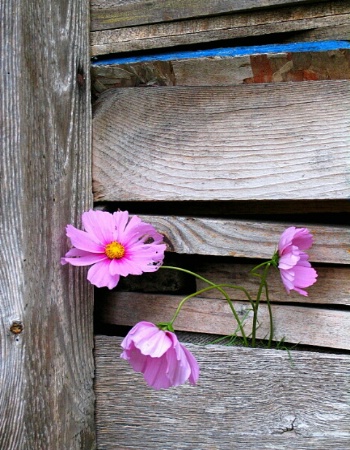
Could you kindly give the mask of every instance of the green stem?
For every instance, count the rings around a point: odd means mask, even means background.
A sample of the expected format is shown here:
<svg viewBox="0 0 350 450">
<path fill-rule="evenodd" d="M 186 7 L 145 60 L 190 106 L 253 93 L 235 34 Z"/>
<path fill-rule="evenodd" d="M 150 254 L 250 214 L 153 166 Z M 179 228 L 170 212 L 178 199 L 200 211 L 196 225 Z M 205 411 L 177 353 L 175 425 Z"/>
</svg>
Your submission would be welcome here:
<svg viewBox="0 0 350 450">
<path fill-rule="evenodd" d="M 266 261 L 256 266 L 252 269 L 251 270 L 250 272 L 260 277 L 262 276 L 260 274 L 256 274 L 256 270 L 260 269 L 260 268 L 265 266 L 267 265 L 271 265 L 271 260 L 267 261 Z"/>
<path fill-rule="evenodd" d="M 268 348 L 272 347 L 271 346 L 272 341 L 274 332 L 274 328 L 272 310 L 268 292 L 268 286 L 266 282 L 265 283 L 265 289 L 266 299 L 269 315 L 270 327 L 270 331 L 268 344 Z"/>
<path fill-rule="evenodd" d="M 258 310 L 260 302 L 262 291 L 264 287 L 265 285 L 266 287 L 266 280 L 268 271 L 272 261 L 268 261 L 257 266 L 251 271 L 255 274 L 255 270 L 261 267 L 265 266 L 264 273 L 260 276 L 261 278 L 260 284 L 257 296 L 255 303 L 254 313 L 253 315 L 252 336 L 252 347 L 256 347 L 256 334 L 257 326 Z"/>
<path fill-rule="evenodd" d="M 245 345 L 248 346 L 247 338 L 241 322 L 231 300 L 224 289 L 221 287 L 228 287 L 244 291 L 252 305 L 254 303 L 251 298 L 248 292 L 242 287 L 229 284 L 217 285 L 209 280 L 189 270 L 172 266 L 161 266 L 160 268 L 166 269 L 177 270 L 191 275 L 201 280 L 210 285 L 212 289 L 216 288 L 225 298 L 233 314 L 235 319 L 237 322 Z M 198 291 L 198 292 L 187 297 L 186 299 L 190 298 L 196 295 L 202 291 Z M 181 301 L 179 306 L 183 304 L 185 299 Z"/>
</svg>

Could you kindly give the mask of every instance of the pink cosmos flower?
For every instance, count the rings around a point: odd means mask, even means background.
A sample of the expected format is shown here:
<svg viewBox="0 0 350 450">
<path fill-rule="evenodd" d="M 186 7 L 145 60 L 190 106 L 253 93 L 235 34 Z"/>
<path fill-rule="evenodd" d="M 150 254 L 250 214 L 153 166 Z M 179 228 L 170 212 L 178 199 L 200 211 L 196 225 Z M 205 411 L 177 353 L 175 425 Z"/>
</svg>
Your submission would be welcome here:
<svg viewBox="0 0 350 450">
<path fill-rule="evenodd" d="M 94 286 L 113 288 L 118 284 L 120 276 L 139 275 L 145 272 L 155 272 L 163 262 L 166 245 L 162 243 L 163 236 L 157 232 L 152 225 L 142 222 L 139 217 L 133 216 L 129 221 L 129 215 L 127 211 L 119 211 L 112 214 L 108 212 L 91 210 L 82 214 L 82 222 L 85 232 L 77 229 L 71 225 L 66 226 L 66 232 L 74 247 L 66 253 L 65 257 L 60 260 L 62 264 L 70 263 L 75 266 L 83 266 L 92 265 L 88 272 L 88 279 Z"/>
<path fill-rule="evenodd" d="M 300 294 L 305 296 L 309 295 L 306 291 L 302 289 L 310 286 L 316 282 L 317 274 L 316 270 L 312 268 L 308 260 L 308 255 L 302 250 L 306 250 L 311 247 L 313 240 L 312 235 L 307 228 L 288 227 L 281 235 L 278 246 L 279 262 L 278 266 L 281 275 L 282 281 L 288 293 L 292 290 L 296 291 Z"/>
<path fill-rule="evenodd" d="M 185 348 L 178 340 L 176 336 L 173 332 L 162 330 L 152 323 L 143 321 L 136 324 L 122 341 L 121 345 L 124 350 L 121 355 L 121 358 L 128 360 L 134 370 L 143 374 L 147 384 L 157 390 L 162 389 L 166 389 L 172 386 L 177 386 L 184 383 L 188 380 L 193 385 L 197 382 L 199 375 L 199 367 L 197 362 L 192 353 Z"/>
</svg>

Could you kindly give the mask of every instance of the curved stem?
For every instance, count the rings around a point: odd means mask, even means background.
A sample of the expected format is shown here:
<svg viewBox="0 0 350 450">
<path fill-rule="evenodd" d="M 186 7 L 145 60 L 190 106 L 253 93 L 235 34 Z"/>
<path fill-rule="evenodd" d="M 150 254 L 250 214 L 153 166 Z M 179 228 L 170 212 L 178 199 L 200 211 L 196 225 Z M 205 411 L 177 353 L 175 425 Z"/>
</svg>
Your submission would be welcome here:
<svg viewBox="0 0 350 450">
<path fill-rule="evenodd" d="M 254 304 L 248 292 L 242 287 L 229 284 L 217 285 L 209 280 L 189 270 L 172 266 L 161 266 L 160 268 L 166 269 L 177 270 L 191 275 L 205 282 L 210 285 L 212 289 L 216 288 L 225 298 L 230 307 L 235 319 L 237 322 L 243 339 L 246 346 L 248 346 L 247 338 L 241 322 L 231 300 L 224 289 L 221 287 L 228 287 L 240 290 L 245 292 L 251 304 Z M 196 294 L 192 294 L 186 298 L 187 299 L 192 297 L 198 294 L 199 290 Z M 183 304 L 185 299 L 179 303 Z"/>
<path fill-rule="evenodd" d="M 166 266 L 162 265 L 164 266 L 160 266 L 160 268 L 167 269 L 177 270 L 191 275 L 195 277 L 212 286 L 215 286 L 215 283 L 214 283 L 200 275 L 193 272 L 189 270 L 173 266 Z M 225 287 L 234 289 L 242 291 L 246 296 L 252 307 L 254 308 L 254 302 L 249 293 L 245 288 L 241 286 L 228 283 L 225 286 Z"/>
</svg>

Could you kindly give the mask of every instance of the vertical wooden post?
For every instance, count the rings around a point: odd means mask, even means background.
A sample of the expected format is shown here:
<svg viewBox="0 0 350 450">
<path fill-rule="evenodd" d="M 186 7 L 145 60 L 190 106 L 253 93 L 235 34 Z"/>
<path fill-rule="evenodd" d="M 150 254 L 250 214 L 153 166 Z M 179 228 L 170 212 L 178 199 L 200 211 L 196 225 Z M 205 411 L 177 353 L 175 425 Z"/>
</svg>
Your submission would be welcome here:
<svg viewBox="0 0 350 450">
<path fill-rule="evenodd" d="M 93 384 L 93 371 L 92 290 L 86 281 L 86 271 L 60 265 L 60 257 L 68 250 L 64 227 L 68 223 L 79 224 L 81 212 L 91 207 L 91 127 L 89 69 L 89 2 L 85 0 L 47 0 L 25 1 L 2 0 L 0 4 L 0 80 L 1 98 L 0 123 L 1 161 L 0 326 L 0 448 L 5 450 L 66 449 L 95 449 L 93 410 L 94 405 Z"/>
</svg>

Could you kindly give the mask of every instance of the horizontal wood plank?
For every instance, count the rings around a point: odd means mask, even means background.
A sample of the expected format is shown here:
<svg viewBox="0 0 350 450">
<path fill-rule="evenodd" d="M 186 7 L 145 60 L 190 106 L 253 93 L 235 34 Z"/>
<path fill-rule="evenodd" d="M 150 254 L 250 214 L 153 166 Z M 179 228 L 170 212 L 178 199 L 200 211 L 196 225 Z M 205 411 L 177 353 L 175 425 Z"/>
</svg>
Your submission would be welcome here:
<svg viewBox="0 0 350 450">
<path fill-rule="evenodd" d="M 291 224 L 260 221 L 217 219 L 171 216 L 166 217 L 160 216 L 141 216 L 143 220 L 154 225 L 157 230 L 164 235 L 169 250 L 177 253 L 239 257 L 257 259 L 271 259 L 276 249 L 281 233 Z M 350 253 L 349 249 L 350 235 L 350 227 L 342 226 L 330 226 L 299 224 L 300 227 L 307 226 L 314 236 L 314 243 L 309 252 L 311 262 L 350 264 Z"/>
<path fill-rule="evenodd" d="M 91 0 L 91 30 L 100 30 L 162 22 L 166 22 L 191 18 L 215 15 L 226 13 L 258 9 L 262 8 L 310 3 L 310 0 L 236 0 L 217 0 L 214 2 L 204 2 L 200 0 L 178 0 L 175 2 L 172 0 L 164 0 L 160 3 L 156 0 Z"/>
<path fill-rule="evenodd" d="M 341 0 L 332 1 L 280 8 L 245 12 L 204 18 L 183 20 L 122 28 L 107 29 L 91 32 L 91 52 L 92 56 L 130 51 L 145 50 L 155 48 L 167 48 L 182 45 L 191 45 L 200 43 L 265 36 L 279 33 L 288 37 L 288 33 L 324 29 L 334 29 L 328 39 L 339 39 L 337 32 L 338 27 L 345 27 L 345 35 L 348 35 L 346 30 L 350 25 L 350 4 Z M 110 21 L 105 28 L 114 27 L 114 17 L 107 15 L 105 21 Z M 317 39 L 317 34 L 311 38 Z M 304 40 L 309 40 L 306 35 Z"/>
<path fill-rule="evenodd" d="M 293 291 L 287 296 L 278 270 L 271 268 L 268 277 L 269 297 L 272 302 L 286 302 L 330 305 L 345 305 L 350 306 L 350 267 L 316 267 L 318 278 L 315 285 L 307 289 L 309 296 L 306 298 Z M 235 264 L 211 263 L 207 260 L 204 264 L 199 261 L 195 269 L 198 274 L 216 283 L 232 283 L 238 285 L 244 286 L 252 295 L 256 295 L 259 284 L 259 280 L 248 273 L 254 266 L 253 264 Z M 228 290 L 232 297 L 238 300 L 246 300 L 245 294 L 237 290 Z M 212 298 L 218 298 L 218 292 L 213 289 L 202 294 L 201 297 Z M 197 286 L 198 290 L 208 286 L 202 281 L 197 279 Z"/>
<path fill-rule="evenodd" d="M 274 340 L 278 342 L 282 340 L 287 343 L 291 343 L 350 350 L 350 311 L 331 310 L 301 306 L 272 304 L 274 324 Z M 126 326 L 133 326 L 138 322 L 144 320 L 156 323 L 170 320 L 183 297 L 161 294 L 145 294 L 125 292 L 107 292 L 104 297 L 99 314 L 99 322 L 106 324 L 112 324 Z M 236 330 L 237 324 L 227 303 L 224 299 L 212 299 L 196 297 L 186 302 L 174 324 L 175 330 L 208 334 L 225 335 L 233 334 Z M 266 339 L 269 335 L 269 319 L 266 304 L 261 304 L 259 311 L 259 327 L 257 331 L 257 338 Z M 245 317 L 245 330 L 250 333 L 252 326 L 252 314 L 248 302 L 234 302 L 238 314 L 241 319 Z"/>
<path fill-rule="evenodd" d="M 112 89 L 99 97 L 93 122 L 93 185 L 95 201 L 110 201 L 271 200 L 339 200 L 350 198 L 349 168 L 350 120 L 349 114 L 350 100 L 349 81 L 318 81 L 296 83 L 258 84 L 228 87 L 179 87 Z"/>
<path fill-rule="evenodd" d="M 338 49 L 340 50 L 300 52 L 268 53 L 230 57 L 208 57 L 175 59 L 168 61 L 145 61 L 125 64 L 93 65 L 91 71 L 93 79 L 93 86 L 94 92 L 99 94 L 114 87 L 153 86 L 231 86 L 246 83 L 286 82 L 294 81 L 350 79 L 350 50 L 346 49 Z"/>
<path fill-rule="evenodd" d="M 259 449 L 300 450 L 309 449 L 336 450 L 348 448 L 350 440 L 349 420 L 350 416 L 350 387 L 349 370 L 350 356 L 291 351 L 291 361 L 286 351 L 214 346 L 185 345 L 196 356 L 201 368 L 198 385 L 194 387 L 187 385 L 168 390 L 156 391 L 146 387 L 142 375 L 134 373 L 127 362 L 119 358 L 121 338 L 115 337 L 97 336 L 95 342 L 96 377 L 95 381 L 97 437 L 99 450 L 110 450 L 115 448 L 140 449 L 171 448 L 212 450 L 217 449 Z"/>
</svg>

